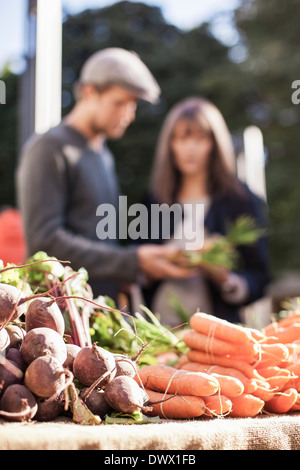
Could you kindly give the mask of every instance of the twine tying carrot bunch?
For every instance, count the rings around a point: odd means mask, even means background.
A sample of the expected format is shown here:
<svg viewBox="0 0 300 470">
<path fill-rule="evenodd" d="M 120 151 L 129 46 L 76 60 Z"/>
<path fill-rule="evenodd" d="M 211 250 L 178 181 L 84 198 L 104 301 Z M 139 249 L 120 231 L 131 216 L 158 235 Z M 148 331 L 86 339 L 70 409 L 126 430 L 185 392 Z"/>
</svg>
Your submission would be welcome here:
<svg viewBox="0 0 300 470">
<path fill-rule="evenodd" d="M 190 329 L 185 332 L 183 339 L 189 351 L 180 357 L 173 367 L 160 364 L 142 367 L 138 373 L 146 391 L 153 400 L 163 400 L 157 407 L 153 407 L 153 413 L 164 418 L 179 419 L 197 418 L 201 416 L 224 417 L 253 417 L 263 413 L 286 413 L 292 411 L 300 411 L 300 361 L 298 357 L 300 350 L 300 313 L 293 312 L 287 317 L 260 330 L 234 324 L 222 319 L 198 311 L 190 319 Z M 174 395 L 172 399 L 164 400 Z"/>
</svg>

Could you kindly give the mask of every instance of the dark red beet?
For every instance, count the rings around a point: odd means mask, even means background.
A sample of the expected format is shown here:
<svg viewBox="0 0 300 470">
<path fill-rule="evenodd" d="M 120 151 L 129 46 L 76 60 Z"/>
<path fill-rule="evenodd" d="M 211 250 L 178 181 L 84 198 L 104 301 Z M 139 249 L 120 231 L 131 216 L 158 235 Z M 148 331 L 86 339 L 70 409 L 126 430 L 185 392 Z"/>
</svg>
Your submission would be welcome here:
<svg viewBox="0 0 300 470">
<path fill-rule="evenodd" d="M 37 411 L 37 404 L 35 398 L 28 388 L 21 384 L 15 384 L 9 386 L 5 391 L 1 399 L 0 404 L 0 415 L 6 419 L 12 421 L 28 421 L 33 418 Z"/>
<path fill-rule="evenodd" d="M 136 366 L 134 362 L 128 357 L 126 355 L 116 354 L 115 353 L 116 369 L 116 376 L 124 375 L 129 376 L 133 378 L 136 374 Z"/>
<path fill-rule="evenodd" d="M 59 396 L 57 399 L 48 401 L 50 400 L 38 397 L 35 397 L 37 402 L 38 408 L 37 412 L 34 418 L 38 421 L 54 421 L 57 417 L 61 415 L 64 410 L 64 404 L 63 397 Z"/>
<path fill-rule="evenodd" d="M 142 390 L 134 379 L 128 376 L 118 376 L 113 379 L 106 387 L 104 393 L 105 399 L 110 406 L 116 411 L 127 413 L 131 413 L 142 410 L 144 406 L 144 402 L 145 398 Z"/>
<path fill-rule="evenodd" d="M 53 356 L 62 364 L 64 363 L 67 357 L 67 352 L 66 345 L 61 335 L 55 331 L 49 328 L 45 328 L 41 327 L 29 331 L 24 338 L 21 345 L 21 350 L 25 363 L 29 364 L 38 357 L 43 356 Z"/>
<path fill-rule="evenodd" d="M 24 380 L 25 385 L 29 388 L 32 393 L 42 398 L 49 398 L 56 394 L 65 384 L 65 376 L 62 364 L 53 356 L 41 356 L 30 363 L 26 370 Z"/>
<path fill-rule="evenodd" d="M 23 299 L 25 299 L 25 294 L 19 289 L 17 287 L 2 283 L 0 283 L 0 325 L 4 324 L 10 320 L 14 320 L 18 318 L 26 312 L 26 301 L 19 306 L 19 302 Z"/>
<path fill-rule="evenodd" d="M 56 303 L 52 301 L 52 299 L 44 297 L 45 298 L 37 298 L 31 301 L 28 307 L 25 318 L 25 328 L 27 332 L 35 328 L 44 327 L 50 328 L 54 330 L 62 336 L 64 335 L 65 327 L 64 319 L 60 309 Z"/>
<path fill-rule="evenodd" d="M 74 344 L 66 344 L 67 354 L 67 358 L 63 366 L 73 372 L 73 365 L 75 358 L 80 350 L 81 350 L 81 347 Z"/>
<path fill-rule="evenodd" d="M 108 413 L 112 410 L 109 404 L 106 402 L 103 390 L 95 389 L 90 393 L 88 395 L 85 399 L 84 397 L 84 393 L 89 389 L 85 388 L 81 390 L 80 395 L 84 402 L 93 414 L 100 416 L 101 419 L 103 419 L 107 413 Z"/>
<path fill-rule="evenodd" d="M 2 355 L 4 353 L 9 346 L 10 344 L 10 340 L 9 335 L 5 328 L 4 327 L 1 331 L 0 329 L 0 354 L 2 351 Z"/>
<path fill-rule="evenodd" d="M 5 359 L 5 363 L 0 363 L 0 396 L 5 391 L 7 387 L 13 384 L 18 384 L 22 383 L 22 382 L 24 375 L 22 371 L 12 362 Z"/>
<path fill-rule="evenodd" d="M 8 333 L 10 340 L 10 347 L 19 348 L 20 348 L 22 341 L 26 334 L 26 332 L 21 326 L 14 324 L 7 324 L 5 328 Z"/>
<path fill-rule="evenodd" d="M 94 344 L 90 347 L 85 347 L 81 349 L 76 356 L 73 365 L 73 371 L 74 375 L 81 384 L 89 387 L 104 374 L 108 372 L 106 383 L 115 376 L 116 370 L 116 365 L 114 355 L 110 352 Z"/>
<path fill-rule="evenodd" d="M 6 359 L 7 359 L 16 364 L 17 367 L 23 372 L 25 372 L 26 366 L 25 362 L 24 361 L 23 356 L 20 350 L 16 348 L 12 347 L 10 347 L 7 352 L 6 355 Z"/>
</svg>

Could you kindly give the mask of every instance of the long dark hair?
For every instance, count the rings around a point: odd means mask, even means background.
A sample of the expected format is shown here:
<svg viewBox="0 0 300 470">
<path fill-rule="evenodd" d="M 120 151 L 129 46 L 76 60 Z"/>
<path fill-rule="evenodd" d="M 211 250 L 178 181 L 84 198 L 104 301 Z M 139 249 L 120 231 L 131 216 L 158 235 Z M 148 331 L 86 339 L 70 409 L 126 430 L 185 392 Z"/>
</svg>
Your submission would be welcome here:
<svg viewBox="0 0 300 470">
<path fill-rule="evenodd" d="M 201 97 L 192 97 L 184 100 L 175 105 L 169 112 L 164 121 L 159 137 L 156 149 L 152 174 L 151 185 L 151 191 L 159 201 L 171 204 L 176 200 L 176 195 L 178 191 L 180 183 L 180 175 L 175 165 L 171 147 L 171 142 L 175 126 L 181 120 L 196 123 L 202 131 L 211 136 L 213 143 L 213 148 L 209 160 L 207 190 L 210 196 L 213 197 L 234 191 L 241 192 L 242 187 L 237 178 L 236 173 L 236 158 L 230 133 L 222 115 L 215 105 L 208 100 Z"/>
</svg>

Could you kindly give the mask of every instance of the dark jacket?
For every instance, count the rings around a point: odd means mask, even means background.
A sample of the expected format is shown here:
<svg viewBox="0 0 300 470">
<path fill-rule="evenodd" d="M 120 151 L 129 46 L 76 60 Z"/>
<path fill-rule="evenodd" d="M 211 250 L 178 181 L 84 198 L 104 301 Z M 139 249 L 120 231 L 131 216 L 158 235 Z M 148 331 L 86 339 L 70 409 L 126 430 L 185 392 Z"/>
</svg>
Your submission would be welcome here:
<svg viewBox="0 0 300 470">
<path fill-rule="evenodd" d="M 213 282 L 207 280 L 207 286 L 210 291 L 213 300 L 214 314 L 219 317 L 235 322 L 240 321 L 239 314 L 239 309 L 243 306 L 247 305 L 263 297 L 266 287 L 270 280 L 268 246 L 267 241 L 267 237 L 263 236 L 254 245 L 238 247 L 240 262 L 240 266 L 236 272 L 243 276 L 247 281 L 249 289 L 249 296 L 246 303 L 242 305 L 233 305 L 228 303 L 223 300 L 220 290 Z M 208 233 L 212 234 L 215 233 L 225 235 L 227 230 L 228 224 L 234 221 L 240 216 L 246 214 L 252 216 L 260 226 L 266 227 L 267 223 L 266 205 L 262 200 L 251 192 L 247 186 L 244 186 L 244 195 L 233 193 L 213 198 L 209 209 L 205 218 L 205 227 Z M 143 290 L 145 302 L 150 309 L 151 303 L 160 282 L 156 282 Z M 149 193 L 145 200 L 145 204 L 150 208 L 151 204 L 156 204 L 159 202 Z M 147 242 L 157 243 L 161 244 L 164 241 L 160 238 L 155 240 L 148 239 Z M 149 228 L 151 225 L 151 211 L 148 209 L 149 219 Z"/>
</svg>

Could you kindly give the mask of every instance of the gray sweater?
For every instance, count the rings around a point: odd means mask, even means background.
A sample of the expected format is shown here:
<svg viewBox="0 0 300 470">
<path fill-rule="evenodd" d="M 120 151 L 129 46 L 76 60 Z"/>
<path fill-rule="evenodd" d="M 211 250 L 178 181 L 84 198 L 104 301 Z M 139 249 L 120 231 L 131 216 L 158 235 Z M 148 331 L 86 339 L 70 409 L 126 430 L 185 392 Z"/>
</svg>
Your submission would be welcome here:
<svg viewBox="0 0 300 470">
<path fill-rule="evenodd" d="M 115 173 L 113 157 L 106 146 L 100 154 L 92 150 L 84 136 L 72 127 L 62 124 L 50 130 L 45 135 L 33 135 L 25 145 L 21 154 L 16 176 L 18 205 L 22 214 L 29 255 L 41 250 L 46 251 L 48 255 L 71 262 L 73 269 L 86 268 L 90 277 L 90 283 L 96 295 L 109 295 L 115 299 L 119 283 L 130 283 L 136 281 L 138 273 L 138 259 L 135 247 L 121 247 L 117 240 L 111 239 L 104 241 L 97 237 L 96 228 L 100 218 L 95 214 L 99 205 L 104 203 L 113 204 L 118 215 L 118 205 L 119 189 Z"/>
</svg>

